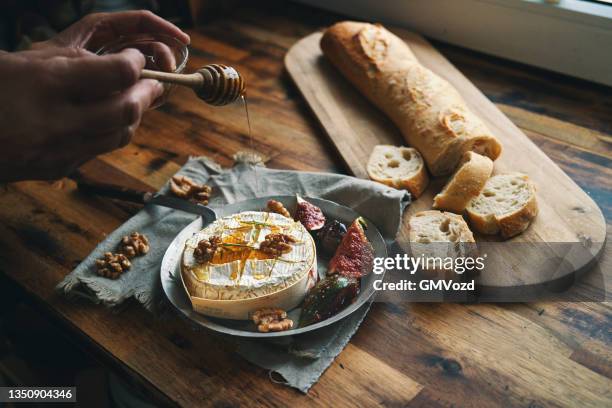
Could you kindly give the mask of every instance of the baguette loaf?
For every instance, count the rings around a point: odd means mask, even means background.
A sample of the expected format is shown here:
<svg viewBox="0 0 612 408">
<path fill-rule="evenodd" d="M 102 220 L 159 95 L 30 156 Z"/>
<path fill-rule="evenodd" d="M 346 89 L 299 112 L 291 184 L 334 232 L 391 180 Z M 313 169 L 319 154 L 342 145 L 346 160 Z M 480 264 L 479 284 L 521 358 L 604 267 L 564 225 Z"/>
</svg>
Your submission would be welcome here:
<svg viewBox="0 0 612 408">
<path fill-rule="evenodd" d="M 368 175 L 371 179 L 398 189 L 407 189 L 415 198 L 419 197 L 427 186 L 429 181 L 422 157 L 416 149 L 412 148 L 387 145 L 376 145 L 370 156 L 367 166 Z"/>
<path fill-rule="evenodd" d="M 454 212 L 458 214 L 462 214 L 466 207 L 471 200 L 479 195 L 483 189 L 493 170 L 493 162 L 487 157 L 470 151 L 464 153 L 461 161 L 455 173 L 449 180 L 441 192 L 434 197 L 433 208 Z"/>
<path fill-rule="evenodd" d="M 335 67 L 375 105 L 389 116 L 399 128 L 408 144 L 420 151 L 431 174 L 435 176 L 450 174 L 456 167 L 464 151 L 474 151 L 495 160 L 501 152 L 501 146 L 482 121 L 469 110 L 460 95 L 449 83 L 421 65 L 405 42 L 379 25 L 348 21 L 335 24 L 325 31 L 320 44 L 322 51 Z"/>
<path fill-rule="evenodd" d="M 535 193 L 535 187 L 526 175 L 518 173 L 495 175 L 487 181 L 481 194 L 470 202 L 466 209 L 467 214 L 472 226 L 478 231 L 484 234 L 499 234 L 506 239 L 521 233 L 526 229 L 537 214 L 538 210 Z"/>
</svg>

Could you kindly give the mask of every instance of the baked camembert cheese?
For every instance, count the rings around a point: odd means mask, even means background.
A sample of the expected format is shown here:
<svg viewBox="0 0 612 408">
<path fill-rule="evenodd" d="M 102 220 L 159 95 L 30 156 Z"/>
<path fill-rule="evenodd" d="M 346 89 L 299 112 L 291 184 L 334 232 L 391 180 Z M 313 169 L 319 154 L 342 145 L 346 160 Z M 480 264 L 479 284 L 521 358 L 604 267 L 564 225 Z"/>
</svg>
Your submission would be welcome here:
<svg viewBox="0 0 612 408">
<path fill-rule="evenodd" d="M 186 241 L 182 262 L 182 276 L 185 287 L 196 310 L 206 314 L 220 317 L 249 319 L 248 314 L 262 307 L 280 307 L 286 310 L 299 304 L 307 291 L 317 281 L 315 241 L 302 224 L 279 214 L 266 212 L 246 211 L 216 220 Z M 216 301 L 243 301 L 241 305 L 221 302 Z M 234 313 L 233 308 L 237 305 L 240 312 Z"/>
</svg>

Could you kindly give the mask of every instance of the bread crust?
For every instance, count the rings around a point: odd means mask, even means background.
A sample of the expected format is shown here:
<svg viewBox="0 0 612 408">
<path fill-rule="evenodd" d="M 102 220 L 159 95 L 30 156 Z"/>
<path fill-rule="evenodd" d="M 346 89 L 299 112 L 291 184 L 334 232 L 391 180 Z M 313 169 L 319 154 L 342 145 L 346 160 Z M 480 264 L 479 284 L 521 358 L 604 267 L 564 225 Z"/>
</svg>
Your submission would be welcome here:
<svg viewBox="0 0 612 408">
<path fill-rule="evenodd" d="M 424 191 L 427 187 L 429 183 L 429 178 L 425 166 L 423 165 L 415 176 L 400 183 L 398 188 L 403 189 L 407 189 L 412 195 L 415 199 L 421 196 Z"/>
<path fill-rule="evenodd" d="M 535 186 L 527 176 L 522 174 L 517 174 L 525 179 L 529 188 L 530 195 L 528 200 L 518 209 L 510 213 L 501 215 L 488 214 L 484 215 L 474 211 L 467 207 L 466 212 L 472 226 L 475 230 L 483 234 L 493 235 L 498 234 L 504 239 L 508 239 L 517 235 L 525 231 L 531 223 L 538 213 L 538 209 Z"/>
<path fill-rule="evenodd" d="M 394 188 L 408 190 L 414 198 L 418 198 L 421 195 L 428 185 L 429 179 L 422 157 L 415 148 L 404 148 L 410 150 L 413 154 L 417 154 L 420 165 L 418 169 L 415 173 L 401 179 L 396 179 L 378 176 L 372 164 L 377 160 L 374 156 L 376 153 L 376 147 L 372 153 L 368 162 L 367 169 L 368 174 L 371 179 Z M 392 146 L 388 146 L 395 149 L 402 149 L 402 147 Z"/>
<path fill-rule="evenodd" d="M 507 239 L 517 235 L 525 231 L 529 226 L 538 213 L 538 208 L 534 190 L 530 199 L 521 209 L 504 217 L 498 218 L 498 221 L 500 230 L 500 234 L 503 238 Z"/>
<path fill-rule="evenodd" d="M 455 174 L 451 177 L 441 192 L 434 197 L 433 208 L 449 211 L 459 214 L 463 212 L 471 200 L 479 195 L 484 187 L 493 170 L 493 163 L 490 158 L 483 156 L 471 151 L 464 153 Z"/>
<path fill-rule="evenodd" d="M 389 116 L 399 128 L 408 144 L 420 151 L 431 174 L 435 176 L 451 174 L 465 151 L 475 151 L 495 160 L 501 152 L 501 145 L 481 120 L 469 110 L 457 90 L 444 80 L 420 64 L 405 42 L 379 25 L 347 21 L 335 24 L 325 31 L 320 44 L 323 53 L 334 66 L 375 105 Z"/>
</svg>

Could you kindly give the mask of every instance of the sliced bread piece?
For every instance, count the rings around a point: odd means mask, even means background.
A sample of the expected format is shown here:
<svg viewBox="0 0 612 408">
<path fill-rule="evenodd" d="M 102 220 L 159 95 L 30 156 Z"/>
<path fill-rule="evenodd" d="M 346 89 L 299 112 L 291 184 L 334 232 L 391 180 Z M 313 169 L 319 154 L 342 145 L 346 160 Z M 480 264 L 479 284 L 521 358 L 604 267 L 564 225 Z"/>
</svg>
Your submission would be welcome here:
<svg viewBox="0 0 612 408">
<path fill-rule="evenodd" d="M 434 210 L 417 212 L 409 219 L 409 238 L 412 257 L 421 257 L 428 259 L 422 267 L 422 271 L 439 273 L 441 277 L 452 278 L 457 276 L 445 261 L 449 258 L 476 257 L 478 252 L 473 235 L 464 219 L 460 215 Z"/>
<path fill-rule="evenodd" d="M 493 161 L 487 157 L 471 151 L 465 152 L 453 176 L 449 180 L 441 192 L 434 197 L 433 208 L 449 211 L 459 214 L 463 213 L 466 207 L 471 200 L 479 195 L 483 189 L 493 170 Z"/>
<path fill-rule="evenodd" d="M 421 155 L 416 149 L 407 147 L 401 147 L 389 145 L 376 145 L 370 156 L 367 166 L 367 171 L 371 179 L 398 189 L 406 189 L 416 198 L 420 196 L 427 186 L 429 181 L 426 169 Z"/>
<path fill-rule="evenodd" d="M 475 242 L 473 235 L 469 227 L 463 218 L 459 215 L 447 212 L 432 210 L 417 212 L 409 219 L 409 239 L 411 243 L 415 243 L 426 244 L 436 242 Z"/>
<path fill-rule="evenodd" d="M 492 176 L 487 182 L 481 194 L 470 202 L 466 209 L 468 217 L 474 229 L 484 234 L 499 234 L 506 239 L 521 233 L 526 229 L 537 214 L 538 210 L 535 193 L 535 187 L 526 175 L 519 173 L 511 173 Z"/>
</svg>

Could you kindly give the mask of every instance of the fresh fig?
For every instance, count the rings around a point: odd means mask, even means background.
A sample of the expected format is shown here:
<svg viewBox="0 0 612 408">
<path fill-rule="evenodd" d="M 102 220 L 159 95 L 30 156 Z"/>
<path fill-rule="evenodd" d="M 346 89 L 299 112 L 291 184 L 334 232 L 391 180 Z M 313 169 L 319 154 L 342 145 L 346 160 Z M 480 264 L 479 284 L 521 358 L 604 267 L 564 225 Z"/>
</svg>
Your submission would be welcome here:
<svg viewBox="0 0 612 408">
<path fill-rule="evenodd" d="M 360 290 L 359 280 L 353 278 L 336 275 L 326 277 L 320 281 L 308 293 L 303 303 L 299 325 L 301 327 L 307 326 L 324 320 L 336 314 L 351 304 L 357 296 Z"/>
<path fill-rule="evenodd" d="M 328 275 L 337 274 L 347 277 L 360 278 L 368 274 L 373 270 L 374 250 L 367 238 L 364 229 L 367 225 L 364 219 L 359 217 L 349 227 L 329 264 L 328 271 Z"/>
<path fill-rule="evenodd" d="M 316 231 L 321 229 L 325 224 L 325 217 L 323 213 L 320 208 L 309 202 L 303 199 L 299 196 L 297 196 L 297 206 L 294 218 L 297 221 L 301 222 L 307 230 L 312 231 Z"/>
<path fill-rule="evenodd" d="M 326 223 L 324 227 L 318 231 L 317 236 L 321 250 L 325 253 L 332 256 L 335 252 L 347 231 L 347 228 L 344 224 L 337 220 L 331 220 Z"/>
</svg>

